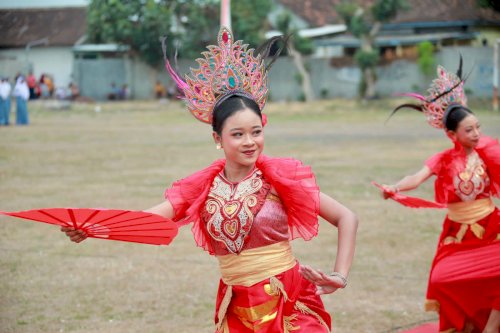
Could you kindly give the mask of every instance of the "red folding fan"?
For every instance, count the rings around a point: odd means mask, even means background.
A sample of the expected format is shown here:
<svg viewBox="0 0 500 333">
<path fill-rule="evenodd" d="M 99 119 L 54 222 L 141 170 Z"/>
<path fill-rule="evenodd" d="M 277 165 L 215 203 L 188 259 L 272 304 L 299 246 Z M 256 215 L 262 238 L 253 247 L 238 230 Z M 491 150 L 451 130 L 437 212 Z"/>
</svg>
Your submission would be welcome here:
<svg viewBox="0 0 500 333">
<path fill-rule="evenodd" d="M 77 208 L 48 208 L 14 212 L 6 212 L 0 211 L 0 214 L 51 224 L 84 230 L 88 237 L 96 238 L 141 243 L 157 245 L 168 245 L 178 233 L 178 228 L 174 221 L 155 214 L 139 211 L 107 209 Z"/>
<path fill-rule="evenodd" d="M 427 200 L 416 197 L 407 196 L 399 193 L 393 193 L 386 190 L 379 184 L 373 181 L 372 184 L 386 193 L 390 194 L 389 198 L 405 206 L 412 208 L 446 208 L 446 205 Z"/>
</svg>

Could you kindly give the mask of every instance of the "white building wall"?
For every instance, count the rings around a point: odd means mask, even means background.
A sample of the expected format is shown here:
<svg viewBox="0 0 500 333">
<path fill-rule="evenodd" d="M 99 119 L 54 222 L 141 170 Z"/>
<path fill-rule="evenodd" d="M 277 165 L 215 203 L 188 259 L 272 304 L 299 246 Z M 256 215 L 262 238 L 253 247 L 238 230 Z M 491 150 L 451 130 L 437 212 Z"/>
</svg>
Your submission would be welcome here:
<svg viewBox="0 0 500 333">
<path fill-rule="evenodd" d="M 54 80 L 55 87 L 67 87 L 72 80 L 73 53 L 71 47 L 34 47 L 27 52 L 25 49 L 18 49 L 0 50 L 0 75 L 7 75 L 12 78 L 18 71 L 26 75 L 30 67 L 37 79 L 44 73 L 51 75 Z"/>
</svg>

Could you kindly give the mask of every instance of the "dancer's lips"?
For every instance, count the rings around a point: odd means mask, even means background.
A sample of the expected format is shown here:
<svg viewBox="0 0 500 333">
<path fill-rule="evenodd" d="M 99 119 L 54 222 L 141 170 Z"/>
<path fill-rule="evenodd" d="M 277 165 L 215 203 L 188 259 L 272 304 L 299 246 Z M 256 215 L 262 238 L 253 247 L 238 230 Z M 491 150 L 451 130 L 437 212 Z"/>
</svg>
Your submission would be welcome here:
<svg viewBox="0 0 500 333">
<path fill-rule="evenodd" d="M 246 150 L 242 152 L 244 153 L 244 154 L 248 156 L 252 156 L 255 152 L 255 150 Z"/>
</svg>

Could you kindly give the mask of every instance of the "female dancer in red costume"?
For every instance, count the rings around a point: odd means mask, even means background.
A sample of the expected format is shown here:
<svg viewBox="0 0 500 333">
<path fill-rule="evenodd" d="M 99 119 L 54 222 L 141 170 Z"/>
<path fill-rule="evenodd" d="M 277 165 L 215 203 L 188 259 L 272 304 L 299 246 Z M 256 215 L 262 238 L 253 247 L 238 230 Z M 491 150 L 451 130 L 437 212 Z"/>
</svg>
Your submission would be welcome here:
<svg viewBox="0 0 500 333">
<path fill-rule="evenodd" d="M 166 67 L 182 92 L 192 114 L 199 120 L 212 125 L 213 137 L 218 149 L 223 149 L 225 157 L 206 168 L 174 183 L 165 193 L 166 200 L 148 211 L 176 220 L 179 225 L 191 224 L 196 244 L 218 258 L 222 278 L 220 282 L 216 304 L 215 320 L 216 332 L 309 332 L 328 332 L 331 328 L 331 320 L 323 305 L 319 295 L 328 294 L 345 287 L 354 253 L 357 219 L 349 209 L 320 191 L 311 168 L 292 158 L 273 158 L 263 155 L 265 115 L 261 114 L 267 95 L 267 69 L 261 56 L 256 56 L 239 41 L 234 42 L 230 31 L 223 28 L 219 33 L 217 46 L 209 46 L 209 52 L 204 53 L 205 59 L 198 59 L 201 68 L 192 71 L 192 76 L 183 81 L 166 60 Z M 307 241 L 318 234 L 318 214 L 339 229 L 338 251 L 332 273 L 328 274 L 307 266 L 299 265 L 292 253 L 289 241 L 300 236 Z M 81 230 L 63 228 L 72 241 L 79 242 L 87 237 Z"/>
<path fill-rule="evenodd" d="M 415 94 L 408 95 L 420 99 L 421 105 L 405 104 L 395 109 L 396 111 L 403 107 L 411 107 L 423 112 L 432 126 L 438 128 L 443 128 L 455 147 L 436 154 L 427 160 L 424 167 L 416 173 L 405 177 L 393 185 L 382 185 L 382 192 L 385 199 L 389 198 L 418 207 L 423 200 L 402 195 L 397 193 L 414 189 L 433 175 L 437 177 L 435 184 L 435 195 L 437 203 L 448 209 L 431 269 L 427 294 L 426 311 L 438 311 L 440 320 L 440 332 L 471 332 L 500 333 L 500 211 L 493 203 L 492 196 L 500 196 L 500 146 L 497 140 L 481 135 L 479 120 L 466 106 L 466 98 L 463 92 L 463 82 L 460 78 L 460 70 L 457 76 L 438 67 L 438 77 L 431 86 L 428 97 Z"/>
</svg>

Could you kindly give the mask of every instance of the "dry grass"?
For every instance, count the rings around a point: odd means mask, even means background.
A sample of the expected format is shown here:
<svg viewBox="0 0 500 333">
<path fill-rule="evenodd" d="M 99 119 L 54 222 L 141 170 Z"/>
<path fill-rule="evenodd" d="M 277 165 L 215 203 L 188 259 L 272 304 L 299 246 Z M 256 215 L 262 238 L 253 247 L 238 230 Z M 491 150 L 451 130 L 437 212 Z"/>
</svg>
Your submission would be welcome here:
<svg viewBox="0 0 500 333">
<path fill-rule="evenodd" d="M 323 298 L 327 308 L 333 315 L 335 332 L 396 332 L 401 327 L 422 321 L 435 320 L 436 316 L 422 311 L 428 272 L 444 212 L 406 209 L 392 202 L 383 202 L 370 181 L 393 182 L 406 174 L 417 170 L 429 155 L 450 145 L 443 133 L 427 127 L 421 115 L 403 112 L 384 125 L 389 110 L 397 101 L 379 101 L 365 105 L 352 101 L 335 100 L 310 104 L 272 104 L 267 107 L 270 122 L 266 130 L 266 153 L 275 156 L 294 156 L 313 166 L 322 189 L 354 210 L 360 219 L 357 253 L 347 289 Z M 194 245 L 189 228 L 184 228 L 170 247 L 159 247 L 91 239 L 77 245 L 70 242 L 52 226 L 1 217 L 0 225 L 0 332 L 147 332 L 212 332 L 214 299 L 218 282 L 217 262 Z M 205 166 L 222 153 L 215 150 L 208 126 L 192 120 L 179 103 L 136 102 L 130 103 L 102 104 L 102 112 L 94 112 L 95 105 L 74 105 L 70 111 L 47 110 L 42 103 L 30 104 L 32 124 L 28 127 L 0 128 L 0 209 L 10 211 L 59 206 L 144 209 L 160 202 L 164 190 L 171 182 Z M 319 237 L 310 242 L 294 241 L 295 255 L 303 262 L 325 269 L 331 267 L 336 252 L 336 230 L 322 220 Z M 473 105 L 478 111 L 485 133 L 499 136 L 500 116 L 483 110 L 484 105 Z M 431 198 L 432 186 L 430 182 L 415 193 Z"/>
</svg>

